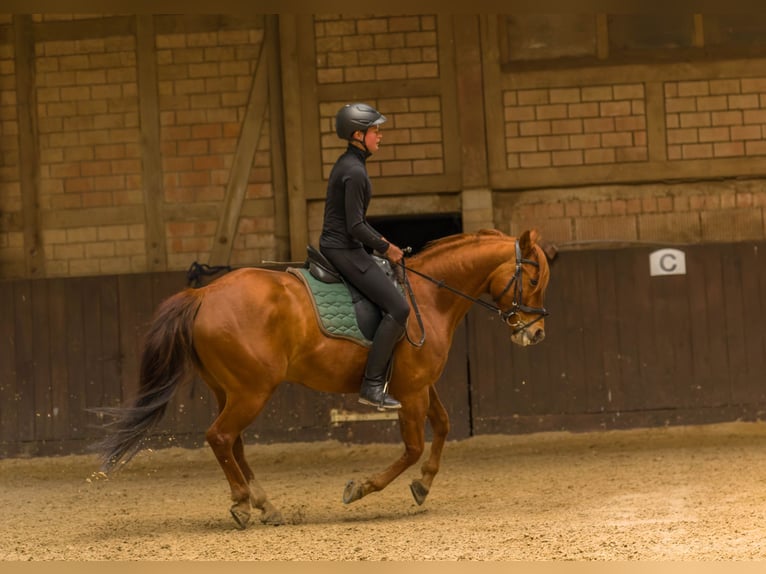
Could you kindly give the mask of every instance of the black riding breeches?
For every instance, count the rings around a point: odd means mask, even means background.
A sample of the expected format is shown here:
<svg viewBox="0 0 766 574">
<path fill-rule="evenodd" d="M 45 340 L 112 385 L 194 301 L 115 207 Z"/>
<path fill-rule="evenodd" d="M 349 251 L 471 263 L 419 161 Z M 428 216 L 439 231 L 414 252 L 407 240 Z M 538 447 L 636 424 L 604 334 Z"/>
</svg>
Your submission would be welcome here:
<svg viewBox="0 0 766 574">
<path fill-rule="evenodd" d="M 386 313 L 391 315 L 394 320 L 402 326 L 406 324 L 410 309 L 408 302 L 400 291 L 391 281 L 371 256 L 362 248 L 351 249 L 333 248 L 323 248 L 321 251 L 343 276 L 347 281 L 353 285 Z"/>
</svg>

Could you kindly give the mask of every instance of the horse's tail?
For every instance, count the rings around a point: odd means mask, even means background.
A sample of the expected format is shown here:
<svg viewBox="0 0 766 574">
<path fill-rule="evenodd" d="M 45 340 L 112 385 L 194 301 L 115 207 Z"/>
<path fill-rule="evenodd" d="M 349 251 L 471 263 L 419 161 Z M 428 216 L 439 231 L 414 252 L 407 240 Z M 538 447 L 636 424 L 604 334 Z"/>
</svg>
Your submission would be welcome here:
<svg viewBox="0 0 766 574">
<path fill-rule="evenodd" d="M 161 420 L 177 388 L 188 379 L 192 371 L 189 366 L 199 366 L 199 360 L 193 346 L 193 326 L 201 301 L 198 290 L 187 289 L 166 299 L 158 308 L 146 334 L 142 353 L 139 378 L 139 391 L 131 406 L 94 409 L 100 413 L 115 419 L 107 425 L 108 435 L 94 449 L 101 454 L 102 472 L 109 472 L 117 465 L 126 463 L 141 450 L 143 442 L 148 434 Z"/>
</svg>

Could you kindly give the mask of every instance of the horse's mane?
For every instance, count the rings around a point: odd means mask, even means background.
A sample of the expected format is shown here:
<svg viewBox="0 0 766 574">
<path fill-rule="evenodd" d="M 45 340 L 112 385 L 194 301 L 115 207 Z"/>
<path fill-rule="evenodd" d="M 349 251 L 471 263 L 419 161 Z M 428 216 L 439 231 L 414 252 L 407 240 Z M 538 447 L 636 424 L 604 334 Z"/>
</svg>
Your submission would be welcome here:
<svg viewBox="0 0 766 574">
<path fill-rule="evenodd" d="M 449 236 L 430 241 L 426 243 L 422 251 L 413 257 L 413 261 L 416 265 L 436 258 L 445 259 L 444 255 L 445 251 L 452 250 L 457 246 L 470 241 L 479 241 L 483 239 L 492 237 L 498 239 L 512 240 L 512 238 L 499 230 L 493 229 L 481 229 L 473 233 L 462 233 Z M 536 291 L 547 285 L 549 278 L 549 270 L 548 265 L 541 265 L 541 270 L 540 280 L 532 292 Z M 546 258 L 545 254 L 540 246 L 536 246 L 538 256 L 541 260 Z"/>
<path fill-rule="evenodd" d="M 417 256 L 432 256 L 436 252 L 446 248 L 452 248 L 457 244 L 483 236 L 508 237 L 500 231 L 495 229 L 482 229 L 474 233 L 461 233 L 441 238 L 427 242 L 422 251 Z"/>
</svg>

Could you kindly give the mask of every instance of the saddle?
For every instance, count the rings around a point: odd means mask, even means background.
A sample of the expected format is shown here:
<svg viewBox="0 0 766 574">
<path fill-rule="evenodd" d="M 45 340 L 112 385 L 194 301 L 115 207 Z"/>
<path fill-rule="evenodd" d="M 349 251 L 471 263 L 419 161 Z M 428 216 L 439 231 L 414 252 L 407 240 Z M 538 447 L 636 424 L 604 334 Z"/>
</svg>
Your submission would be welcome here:
<svg viewBox="0 0 766 574">
<path fill-rule="evenodd" d="M 319 250 L 309 245 L 307 249 L 307 258 L 302 268 L 288 268 L 288 271 L 302 279 L 312 297 L 314 307 L 323 330 L 327 335 L 348 338 L 369 346 L 383 315 L 382 310 L 355 287 L 345 281 L 341 275 Z M 403 291 L 393 267 L 387 259 L 373 254 L 373 258 L 393 284 Z"/>
</svg>

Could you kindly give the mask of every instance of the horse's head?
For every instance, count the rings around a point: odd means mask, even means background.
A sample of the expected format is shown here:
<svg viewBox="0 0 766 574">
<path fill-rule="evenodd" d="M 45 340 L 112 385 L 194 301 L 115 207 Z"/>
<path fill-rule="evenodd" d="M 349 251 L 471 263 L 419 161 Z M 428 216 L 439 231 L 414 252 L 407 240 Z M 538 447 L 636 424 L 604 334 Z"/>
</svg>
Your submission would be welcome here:
<svg viewBox="0 0 766 574">
<path fill-rule="evenodd" d="M 503 317 L 512 330 L 511 339 L 514 343 L 525 346 L 541 342 L 545 338 L 544 325 L 544 317 L 548 314 L 543 305 L 545 292 L 549 282 L 550 274 L 547 258 L 539 244 L 540 236 L 536 230 L 524 231 L 516 240 L 514 260 L 503 264 L 490 276 L 489 291 L 496 303 L 503 311 Z"/>
</svg>

